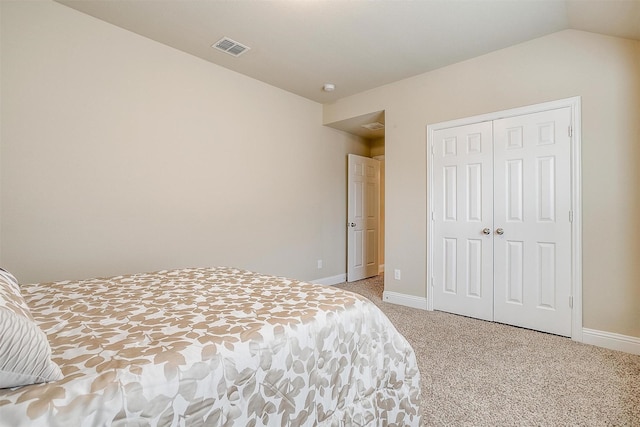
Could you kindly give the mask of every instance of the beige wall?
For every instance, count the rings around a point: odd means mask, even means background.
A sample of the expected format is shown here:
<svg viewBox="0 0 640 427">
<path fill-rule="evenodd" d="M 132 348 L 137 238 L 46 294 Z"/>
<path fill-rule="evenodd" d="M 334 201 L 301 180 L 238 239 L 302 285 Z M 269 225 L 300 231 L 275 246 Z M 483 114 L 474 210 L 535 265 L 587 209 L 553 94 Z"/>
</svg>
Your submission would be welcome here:
<svg viewBox="0 0 640 427">
<path fill-rule="evenodd" d="M 426 125 L 439 122 L 574 96 L 582 96 L 583 240 L 583 326 L 640 338 L 640 166 L 640 42 L 576 31 L 567 30 L 347 98 L 324 108 L 325 124 L 373 111 L 385 110 L 386 126 L 386 235 L 385 286 L 387 290 L 423 297 L 426 293 L 426 188 Z M 402 269 L 402 281 L 394 281 L 392 271 L 397 268 Z"/>
<path fill-rule="evenodd" d="M 383 137 L 381 138 L 377 138 L 369 141 L 370 146 L 371 150 L 371 157 L 382 156 L 384 156 L 385 152 L 385 138 Z"/>
<path fill-rule="evenodd" d="M 228 265 L 309 280 L 345 273 L 346 172 L 346 153 L 369 155 L 369 148 L 359 139 L 323 126 L 321 105 L 209 63 L 52 2 L 2 2 L 1 89 L 1 265 L 16 274 L 22 282 L 78 278 L 188 266 Z M 318 270 L 316 260 L 324 259 L 324 269 Z"/>
</svg>

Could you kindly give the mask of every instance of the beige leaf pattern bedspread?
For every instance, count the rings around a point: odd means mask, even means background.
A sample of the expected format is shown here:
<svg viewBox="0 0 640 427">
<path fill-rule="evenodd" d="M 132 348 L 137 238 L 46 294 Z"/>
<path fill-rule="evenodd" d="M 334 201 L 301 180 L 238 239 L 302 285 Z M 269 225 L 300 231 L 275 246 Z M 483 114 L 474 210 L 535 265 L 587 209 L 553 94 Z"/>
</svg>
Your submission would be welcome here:
<svg viewBox="0 0 640 427">
<path fill-rule="evenodd" d="M 392 426 L 418 426 L 420 422 L 420 376 L 412 348 L 377 307 L 365 298 L 343 290 L 229 268 L 194 268 L 80 281 L 69 281 L 21 286 L 21 290 L 35 320 L 50 339 L 54 361 L 60 366 L 65 378 L 57 382 L 0 390 L 0 424 L 14 426 Z"/>
</svg>

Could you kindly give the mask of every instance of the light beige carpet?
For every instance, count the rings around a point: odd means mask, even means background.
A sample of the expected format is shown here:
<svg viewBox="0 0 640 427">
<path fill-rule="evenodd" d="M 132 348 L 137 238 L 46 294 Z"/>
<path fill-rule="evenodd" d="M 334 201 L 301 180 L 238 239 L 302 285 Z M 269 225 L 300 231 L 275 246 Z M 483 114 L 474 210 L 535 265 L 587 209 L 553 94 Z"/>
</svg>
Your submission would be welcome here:
<svg viewBox="0 0 640 427">
<path fill-rule="evenodd" d="M 567 338 L 436 311 L 432 312 L 382 302 L 383 278 L 379 277 L 337 286 L 364 295 L 378 305 L 411 344 L 416 352 L 422 378 L 424 425 L 432 426 L 640 426 L 640 356 L 623 353 L 578 343 Z"/>
</svg>

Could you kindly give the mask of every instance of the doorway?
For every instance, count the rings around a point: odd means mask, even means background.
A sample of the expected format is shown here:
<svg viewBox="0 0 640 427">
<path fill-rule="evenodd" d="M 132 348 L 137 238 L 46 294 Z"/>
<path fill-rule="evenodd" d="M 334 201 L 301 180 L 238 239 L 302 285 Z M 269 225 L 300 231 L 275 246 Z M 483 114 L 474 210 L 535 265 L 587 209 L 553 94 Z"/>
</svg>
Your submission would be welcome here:
<svg viewBox="0 0 640 427">
<path fill-rule="evenodd" d="M 347 216 L 347 283 L 372 277 L 378 274 L 379 262 L 380 210 L 380 165 L 378 160 L 353 154 L 348 154 L 348 174 L 347 183 L 348 187 Z"/>
<path fill-rule="evenodd" d="M 348 282 L 360 280 L 384 273 L 384 175 L 385 169 L 384 154 L 380 154 L 380 149 L 384 150 L 384 138 L 368 141 L 371 156 L 367 157 L 352 154 L 348 154 L 347 181 L 347 273 L 346 278 Z"/>
<path fill-rule="evenodd" d="M 347 273 L 346 277 L 348 281 L 358 280 L 384 273 L 385 191 L 385 111 L 377 111 L 325 125 L 349 133 L 358 137 L 366 148 L 367 153 L 361 152 L 359 156 L 349 155 L 346 162 L 347 193 L 354 193 L 354 197 L 347 195 L 346 224 L 346 236 L 347 240 L 345 265 Z M 367 174 L 367 165 L 374 161 L 378 179 L 377 188 L 372 195 L 371 190 L 366 182 L 366 176 L 357 177 L 358 174 Z M 359 165 L 353 165 L 353 170 L 349 171 L 349 156 L 353 160 L 362 156 L 367 158 L 356 161 Z M 376 221 L 378 227 L 364 227 L 366 222 Z M 369 210 L 368 220 L 361 217 L 365 208 Z M 354 198 L 357 193 L 359 197 Z M 365 228 L 369 231 L 364 232 Z"/>
</svg>

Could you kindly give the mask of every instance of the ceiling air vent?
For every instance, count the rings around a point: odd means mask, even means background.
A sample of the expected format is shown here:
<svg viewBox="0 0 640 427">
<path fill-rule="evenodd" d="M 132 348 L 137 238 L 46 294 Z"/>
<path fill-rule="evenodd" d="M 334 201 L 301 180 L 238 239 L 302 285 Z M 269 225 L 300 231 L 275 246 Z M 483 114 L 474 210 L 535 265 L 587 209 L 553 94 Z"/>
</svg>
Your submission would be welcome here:
<svg viewBox="0 0 640 427">
<path fill-rule="evenodd" d="M 373 122 L 371 123 L 370 123 L 362 125 L 360 126 L 362 127 L 369 130 L 374 131 L 382 129 L 385 127 L 384 124 L 377 122 Z"/>
<path fill-rule="evenodd" d="M 245 52 L 250 49 L 250 48 L 227 37 L 224 37 L 211 46 L 216 49 L 224 52 L 233 56 L 237 57 Z"/>
</svg>

